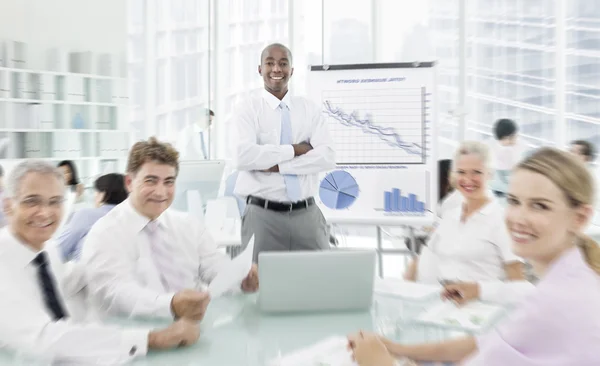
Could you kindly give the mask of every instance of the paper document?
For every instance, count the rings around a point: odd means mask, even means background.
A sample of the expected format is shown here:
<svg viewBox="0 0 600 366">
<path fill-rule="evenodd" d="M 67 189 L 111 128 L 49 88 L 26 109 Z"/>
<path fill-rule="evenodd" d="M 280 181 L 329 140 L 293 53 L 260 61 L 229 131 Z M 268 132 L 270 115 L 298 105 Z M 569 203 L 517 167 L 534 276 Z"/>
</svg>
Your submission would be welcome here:
<svg viewBox="0 0 600 366">
<path fill-rule="evenodd" d="M 306 348 L 295 351 L 284 356 L 279 360 L 272 360 L 269 365 L 294 366 L 357 366 L 352 360 L 351 353 L 346 349 L 348 342 L 345 336 L 333 336 Z"/>
<path fill-rule="evenodd" d="M 407 300 L 419 301 L 428 300 L 435 297 L 438 297 L 442 291 L 442 287 L 438 285 L 431 285 L 412 282 L 396 279 L 388 279 L 390 278 L 382 279 L 378 278 L 375 282 L 374 291 L 375 293 L 397 297 Z"/>
<path fill-rule="evenodd" d="M 217 275 L 211 282 L 208 287 L 208 291 L 212 299 L 218 298 L 230 290 L 240 287 L 242 282 L 247 276 L 252 266 L 252 262 L 254 246 L 254 236 L 252 236 L 245 250 L 239 255 L 228 263 Z"/>
<path fill-rule="evenodd" d="M 452 327 L 477 332 L 491 327 L 502 315 L 506 308 L 496 305 L 488 304 L 476 301 L 459 307 L 451 302 L 447 301 L 431 308 L 417 318 L 417 323 L 443 327 Z"/>
<path fill-rule="evenodd" d="M 290 353 L 285 355 L 280 359 L 270 361 L 268 366 L 358 366 L 353 362 L 351 352 L 347 349 L 348 341 L 346 337 L 337 335 L 322 340 L 311 346 Z M 399 365 L 406 366 L 416 365 L 408 360 L 399 360 Z"/>
</svg>

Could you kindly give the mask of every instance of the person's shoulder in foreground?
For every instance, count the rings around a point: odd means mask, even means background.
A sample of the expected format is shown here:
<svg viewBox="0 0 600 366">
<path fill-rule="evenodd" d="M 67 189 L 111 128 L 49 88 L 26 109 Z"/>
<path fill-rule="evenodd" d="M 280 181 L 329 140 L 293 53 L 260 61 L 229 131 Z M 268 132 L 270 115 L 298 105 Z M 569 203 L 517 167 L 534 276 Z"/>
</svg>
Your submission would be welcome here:
<svg viewBox="0 0 600 366">
<path fill-rule="evenodd" d="M 513 365 L 536 365 L 543 360 L 555 360 L 549 365 L 571 365 L 574 359 L 578 361 L 577 365 L 600 365 L 600 354 L 597 350 L 597 346 L 600 342 L 600 315 L 597 311 L 600 307 L 600 277 L 585 263 L 582 252 L 577 248 L 573 248 L 557 261 L 549 271 L 544 279 L 522 304 L 520 308 L 495 330 L 478 338 L 478 354 L 467 364 L 471 366 L 484 365 L 483 360 L 497 359 Z M 570 346 L 565 346 L 565 339 L 569 339 Z M 493 365 L 486 361 L 485 365 Z M 512 347 L 519 345 L 518 349 Z"/>
</svg>

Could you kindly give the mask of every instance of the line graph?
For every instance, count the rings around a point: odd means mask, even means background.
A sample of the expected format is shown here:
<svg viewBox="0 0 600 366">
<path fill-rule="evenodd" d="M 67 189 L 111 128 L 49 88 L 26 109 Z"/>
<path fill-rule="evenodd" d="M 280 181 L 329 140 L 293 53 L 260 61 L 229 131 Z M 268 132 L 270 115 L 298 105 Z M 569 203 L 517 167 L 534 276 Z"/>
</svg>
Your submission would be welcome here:
<svg viewBox="0 0 600 366">
<path fill-rule="evenodd" d="M 371 115 L 368 112 L 362 120 L 357 116 L 355 111 L 351 114 L 347 114 L 340 108 L 333 107 L 330 101 L 326 100 L 324 103 L 324 112 L 335 119 L 347 126 L 352 126 L 361 128 L 364 133 L 376 135 L 387 144 L 393 147 L 398 147 L 403 149 L 410 154 L 419 155 L 422 153 L 421 146 L 415 143 L 408 143 L 402 140 L 402 137 L 393 128 L 378 126 L 373 123 Z"/>
<path fill-rule="evenodd" d="M 338 164 L 423 164 L 425 160 L 425 124 L 427 116 L 427 109 L 425 95 L 425 88 L 388 88 L 373 89 L 345 89 L 323 90 L 321 96 L 323 113 L 328 120 L 330 130 L 333 136 L 337 156 Z"/>
</svg>

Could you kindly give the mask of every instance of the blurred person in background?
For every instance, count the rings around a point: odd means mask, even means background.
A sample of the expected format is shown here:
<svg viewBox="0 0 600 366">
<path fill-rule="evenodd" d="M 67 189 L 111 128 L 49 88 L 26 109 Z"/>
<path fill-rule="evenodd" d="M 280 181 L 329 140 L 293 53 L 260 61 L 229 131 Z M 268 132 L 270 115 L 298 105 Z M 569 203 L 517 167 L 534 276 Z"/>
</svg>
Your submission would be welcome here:
<svg viewBox="0 0 600 366">
<path fill-rule="evenodd" d="M 95 194 L 95 207 L 75 211 L 65 227 L 56 239 L 58 244 L 64 261 L 75 260 L 79 259 L 83 242 L 89 231 L 98 220 L 105 215 L 117 205 L 124 201 L 128 197 L 123 174 L 111 173 L 102 176 L 97 179 L 94 184 Z"/>
<path fill-rule="evenodd" d="M 183 128 L 179 134 L 175 145 L 180 154 L 182 160 L 208 160 L 210 157 L 210 151 L 209 138 L 215 113 L 208 108 L 205 113 L 207 114 L 194 123 Z"/>
<path fill-rule="evenodd" d="M 570 143 L 569 151 L 576 156 L 589 167 L 595 161 L 597 152 L 595 146 L 591 142 L 584 140 L 575 140 Z"/>
<path fill-rule="evenodd" d="M 75 192 L 75 202 L 79 202 L 83 199 L 84 187 L 80 182 L 75 165 L 71 160 L 64 160 L 59 163 L 58 167 L 63 174 L 65 186 L 69 188 L 71 192 Z"/>
<path fill-rule="evenodd" d="M 494 170 L 494 175 L 490 187 L 497 197 L 503 197 L 508 188 L 510 172 L 524 156 L 527 150 L 527 145 L 519 139 L 518 132 L 518 126 L 512 119 L 500 119 L 495 123 L 493 131 L 495 139 L 489 143 L 492 157 L 492 167 Z"/>
</svg>

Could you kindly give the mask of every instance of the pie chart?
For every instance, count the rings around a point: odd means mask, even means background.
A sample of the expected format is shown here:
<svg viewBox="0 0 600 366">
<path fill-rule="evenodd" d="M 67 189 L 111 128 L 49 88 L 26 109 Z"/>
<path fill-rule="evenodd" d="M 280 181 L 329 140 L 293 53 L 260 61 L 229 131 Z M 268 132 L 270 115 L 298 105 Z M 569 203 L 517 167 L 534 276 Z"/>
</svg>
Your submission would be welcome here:
<svg viewBox="0 0 600 366">
<path fill-rule="evenodd" d="M 354 177 L 346 171 L 339 170 L 328 173 L 321 182 L 319 190 L 319 195 L 322 202 L 327 208 L 338 210 L 347 208 L 353 204 L 358 196 L 359 192 L 359 187 Z"/>
</svg>

